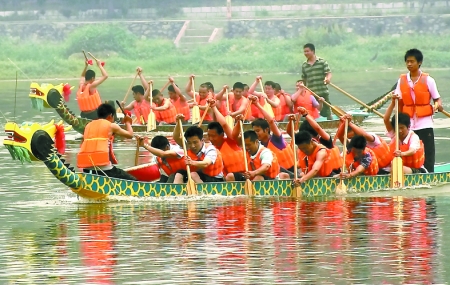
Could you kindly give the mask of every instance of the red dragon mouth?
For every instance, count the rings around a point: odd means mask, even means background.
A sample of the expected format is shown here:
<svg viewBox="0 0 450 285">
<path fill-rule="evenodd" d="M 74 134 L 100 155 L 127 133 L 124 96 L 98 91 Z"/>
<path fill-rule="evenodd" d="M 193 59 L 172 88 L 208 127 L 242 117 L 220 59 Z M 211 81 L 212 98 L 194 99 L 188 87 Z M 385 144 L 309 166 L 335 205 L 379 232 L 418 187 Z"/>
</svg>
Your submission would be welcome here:
<svg viewBox="0 0 450 285">
<path fill-rule="evenodd" d="M 5 132 L 7 136 L 4 140 L 15 141 L 13 142 L 22 143 L 26 143 L 27 141 L 28 140 L 24 137 L 15 132 L 16 131 L 5 130 Z"/>
</svg>

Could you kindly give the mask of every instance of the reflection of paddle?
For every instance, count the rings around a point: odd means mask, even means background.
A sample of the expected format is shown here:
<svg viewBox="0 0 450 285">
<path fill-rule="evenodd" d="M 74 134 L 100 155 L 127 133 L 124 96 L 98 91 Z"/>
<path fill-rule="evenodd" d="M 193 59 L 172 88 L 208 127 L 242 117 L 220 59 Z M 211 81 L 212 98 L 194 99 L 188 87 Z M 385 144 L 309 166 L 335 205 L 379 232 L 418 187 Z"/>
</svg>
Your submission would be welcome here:
<svg viewBox="0 0 450 285">
<path fill-rule="evenodd" d="M 208 105 L 207 103 L 206 108 L 199 122 L 198 127 L 201 127 L 202 124 L 206 115 L 207 115 L 207 111 L 208 113 L 210 106 L 209 108 L 209 103 Z"/>
<path fill-rule="evenodd" d="M 274 113 L 271 105 L 268 103 L 267 98 L 265 98 L 265 103 L 263 107 L 264 110 L 273 118 L 274 118 Z M 266 97 L 268 95 L 266 93 L 265 95 L 264 89 L 262 83 L 262 82 L 263 81 L 259 80 L 261 91 Z"/>
<path fill-rule="evenodd" d="M 372 109 L 366 104 L 357 98 L 353 96 L 347 92 L 340 88 L 334 84 L 330 82 L 329 85 L 333 87 L 356 102 L 361 105 L 368 109 L 370 113 L 371 112 L 372 112 L 377 115 L 381 117 L 382 118 L 385 116 L 378 111 L 373 109 Z"/>
<path fill-rule="evenodd" d="M 193 181 L 191 177 L 191 173 L 190 166 L 188 165 L 186 165 L 186 167 L 188 179 L 186 186 L 186 190 L 188 195 L 197 195 L 197 191 L 195 182 Z M 180 119 L 179 117 L 179 123 L 178 121 L 180 128 L 180 134 L 182 142 L 182 145 L 184 153 L 185 158 L 189 157 L 188 156 L 185 140 L 184 135 L 184 134 L 181 117 Z"/>
<path fill-rule="evenodd" d="M 226 124 L 230 126 L 230 128 L 233 128 L 234 126 L 234 122 L 233 118 L 229 115 L 230 111 L 229 104 L 229 97 L 228 88 L 227 86 L 226 93 L 226 100 L 227 112 L 227 116 L 225 118 Z M 245 121 L 245 116 L 244 119 Z"/>
<path fill-rule="evenodd" d="M 327 105 L 332 111 L 336 116 L 340 117 L 346 114 L 347 113 L 340 108 L 336 106 L 332 105 L 328 102 L 327 101 L 323 101 L 323 104 Z M 309 88 L 302 84 L 303 88 L 305 88 L 305 90 L 309 91 L 312 95 L 318 99 L 321 98 L 321 97 L 309 89 Z"/>
<path fill-rule="evenodd" d="M 343 144 L 343 163 L 341 172 L 344 174 L 346 170 L 346 158 L 347 152 L 348 132 L 348 121 L 349 120 L 345 119 L 345 126 Z M 342 178 L 341 178 L 339 183 L 336 189 L 336 194 L 338 195 L 342 195 L 347 193 L 347 187 Z"/>
<path fill-rule="evenodd" d="M 147 132 L 149 132 L 156 129 L 156 118 L 154 113 L 152 109 L 150 109 L 150 112 L 147 119 Z M 150 81 L 148 92 L 149 90 L 150 96 L 149 94 L 150 100 L 150 106 L 153 107 L 152 102 L 153 83 L 151 82 Z"/>
<path fill-rule="evenodd" d="M 295 140 L 295 136 L 294 121 L 291 121 L 292 133 L 291 138 L 292 136 L 292 144 L 294 155 L 294 181 L 297 181 L 298 179 L 298 167 L 297 154 Z M 294 184 L 294 188 L 292 192 L 292 196 L 295 197 L 301 198 L 303 190 L 299 184 Z"/>
<path fill-rule="evenodd" d="M 200 110 L 198 106 L 199 105 L 196 105 L 192 107 L 191 123 L 194 125 L 195 124 L 200 121 Z M 192 90 L 194 98 L 195 103 L 196 102 L 195 97 L 196 99 L 195 88 L 195 83 L 194 78 L 191 78 L 192 82 Z"/>
<path fill-rule="evenodd" d="M 404 179 L 403 166 L 403 162 L 401 157 L 394 156 L 392 163 L 391 176 L 391 187 L 394 188 L 401 188 L 403 185 Z M 395 102 L 395 107 L 396 111 L 395 118 L 395 140 L 396 145 L 395 146 L 397 152 L 399 149 L 399 145 L 400 137 L 399 139 L 398 117 L 399 112 L 398 107 L 398 99 L 396 99 Z"/>
<path fill-rule="evenodd" d="M 127 91 L 123 100 L 122 101 L 126 103 L 126 100 L 131 90 L 138 75 L 138 74 L 137 72 L 129 87 Z M 116 113 L 121 113 L 119 111 L 121 110 L 119 109 L 118 110 L 117 108 Z"/>
<path fill-rule="evenodd" d="M 243 153 L 244 157 L 245 171 L 248 172 L 247 155 L 246 149 L 245 146 L 244 132 L 243 127 L 242 120 L 239 120 L 239 122 L 241 130 L 241 137 Z M 251 180 L 247 178 L 244 185 L 244 190 L 246 195 L 253 196 L 254 194 L 252 181 Z"/>
</svg>

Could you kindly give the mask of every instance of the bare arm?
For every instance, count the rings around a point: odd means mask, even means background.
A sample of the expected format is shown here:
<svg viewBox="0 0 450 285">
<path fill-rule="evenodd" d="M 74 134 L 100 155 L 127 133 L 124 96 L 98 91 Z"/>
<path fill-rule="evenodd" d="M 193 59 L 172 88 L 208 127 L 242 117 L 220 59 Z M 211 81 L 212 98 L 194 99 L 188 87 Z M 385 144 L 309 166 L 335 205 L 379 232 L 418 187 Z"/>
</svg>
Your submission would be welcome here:
<svg viewBox="0 0 450 285">
<path fill-rule="evenodd" d="M 178 157 L 178 155 L 175 151 L 171 150 L 167 150 L 165 151 L 152 147 L 148 144 L 144 144 L 143 147 L 151 153 L 156 156 L 163 158 L 174 158 Z"/>
<path fill-rule="evenodd" d="M 196 167 L 196 168 L 203 169 L 207 167 L 212 164 L 212 162 L 209 158 L 205 157 L 204 160 L 200 161 L 192 161 L 191 164 L 192 165 Z"/>
<path fill-rule="evenodd" d="M 167 110 L 170 106 L 170 100 L 166 99 L 164 100 L 164 104 L 163 106 L 155 107 L 152 109 L 156 111 L 160 111 Z"/>
<path fill-rule="evenodd" d="M 253 171 L 254 176 L 263 175 L 269 170 L 270 166 L 269 164 L 265 163 L 261 165 L 261 167 Z"/>
<path fill-rule="evenodd" d="M 241 133 L 241 127 L 239 121 L 240 118 L 238 117 L 241 116 L 242 118 L 242 115 L 239 115 L 236 119 L 236 123 L 232 131 L 231 138 L 240 145 L 242 144 L 241 141 L 240 137 Z"/>
<path fill-rule="evenodd" d="M 130 121 L 127 121 L 125 122 L 126 128 L 126 130 L 122 129 L 118 124 L 114 123 L 111 124 L 111 128 L 113 133 L 128 139 L 133 138 L 133 130 L 130 123 L 131 119 L 131 118 L 128 117 Z"/>
<path fill-rule="evenodd" d="M 323 164 L 327 157 L 327 151 L 324 149 L 320 150 L 319 150 L 316 155 L 316 159 L 310 171 L 301 178 L 303 179 L 301 180 L 306 181 L 316 176 L 319 172 Z"/>
<path fill-rule="evenodd" d="M 144 90 L 148 90 L 149 89 L 149 85 L 142 73 L 142 69 L 140 72 L 138 71 L 142 86 L 144 87 Z M 149 94 L 150 97 L 153 94 Z"/>
<path fill-rule="evenodd" d="M 233 117 L 234 117 L 240 114 L 245 115 L 244 112 L 245 112 L 248 105 L 249 104 L 250 104 L 248 99 L 246 98 L 244 98 L 244 101 L 239 108 L 239 109 L 234 112 L 233 111 L 230 115 Z"/>
<path fill-rule="evenodd" d="M 395 106 L 395 100 L 393 96 L 393 101 L 392 99 L 391 103 L 386 110 L 383 120 L 387 131 L 390 132 L 394 130 L 391 124 L 390 119 L 392 112 Z"/>
<path fill-rule="evenodd" d="M 88 67 L 88 63 L 86 62 L 85 61 L 85 66 L 81 74 L 79 85 L 79 86 L 84 85 L 85 81 L 85 75 Z"/>
<path fill-rule="evenodd" d="M 279 137 L 283 135 L 277 126 L 273 117 L 270 116 L 259 103 L 260 102 L 255 102 L 256 107 L 260 110 L 263 115 L 268 122 L 270 127 L 271 132 L 272 131 L 274 135 Z"/>
<path fill-rule="evenodd" d="M 128 110 L 130 111 L 134 109 L 134 105 L 136 101 L 134 99 L 133 101 L 129 103 L 130 104 L 125 107 L 123 107 L 124 110 Z M 125 103 L 124 101 L 123 104 Z"/>
<path fill-rule="evenodd" d="M 181 146 L 183 145 L 183 141 L 184 137 L 181 137 L 180 128 L 180 120 L 178 120 L 179 116 L 181 116 L 182 120 L 184 120 L 184 116 L 180 115 L 177 115 L 177 122 L 173 132 L 173 138 L 178 145 Z"/>
<path fill-rule="evenodd" d="M 232 134 L 233 130 L 231 128 L 226 122 L 225 118 L 224 117 L 219 111 L 216 106 L 215 102 L 210 104 L 211 109 L 212 109 L 216 119 L 220 124 L 222 127 L 227 137 L 232 138 Z"/>
<path fill-rule="evenodd" d="M 219 93 L 215 94 L 215 99 L 218 100 L 226 100 L 226 98 L 223 98 L 226 90 L 228 89 L 228 86 L 226 85 L 224 85 L 222 89 L 221 89 Z"/>
<path fill-rule="evenodd" d="M 308 121 L 311 126 L 318 134 L 321 137 L 325 140 L 330 140 L 331 136 L 320 127 L 320 126 L 310 114 L 309 116 L 309 114 L 305 108 L 301 107 L 299 107 L 298 110 L 301 115 Z"/>
<path fill-rule="evenodd" d="M 195 89 L 193 92 L 192 87 L 192 79 L 196 77 L 193 75 L 192 74 L 189 78 L 188 82 L 185 88 L 185 91 L 190 97 L 195 99 Z"/>
<path fill-rule="evenodd" d="M 287 105 L 289 109 L 292 109 L 293 105 L 293 103 L 289 94 L 283 92 L 282 95 L 283 97 L 284 95 L 286 105 Z"/>
<path fill-rule="evenodd" d="M 369 134 L 363 129 L 351 122 L 349 122 L 350 129 L 351 128 L 354 132 L 355 134 L 359 135 L 364 136 L 364 137 L 367 141 L 368 142 L 374 142 L 375 140 L 375 138 L 371 135 Z"/>
<path fill-rule="evenodd" d="M 108 75 L 106 71 L 99 60 L 97 60 L 97 65 L 99 68 L 103 76 L 93 82 L 90 87 L 91 89 L 95 89 L 96 88 L 108 78 Z"/>
<path fill-rule="evenodd" d="M 273 107 L 275 108 L 279 106 L 280 104 L 280 99 L 278 97 L 274 96 L 273 99 L 274 100 L 272 100 L 267 97 L 266 98 L 267 102 Z"/>
<path fill-rule="evenodd" d="M 169 80 L 174 89 L 177 95 L 178 94 L 180 98 L 180 101 L 183 102 L 187 101 L 185 96 L 182 93 L 180 89 L 175 83 L 172 77 L 170 77 Z"/>
</svg>

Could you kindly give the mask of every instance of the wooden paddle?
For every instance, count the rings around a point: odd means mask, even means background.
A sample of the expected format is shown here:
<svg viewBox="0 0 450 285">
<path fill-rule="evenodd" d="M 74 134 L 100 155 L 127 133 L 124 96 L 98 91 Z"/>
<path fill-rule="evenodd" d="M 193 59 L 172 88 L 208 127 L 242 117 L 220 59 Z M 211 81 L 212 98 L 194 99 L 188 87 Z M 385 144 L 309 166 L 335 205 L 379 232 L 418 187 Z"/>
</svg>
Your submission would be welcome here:
<svg viewBox="0 0 450 285">
<path fill-rule="evenodd" d="M 243 127 L 242 120 L 239 120 L 239 122 L 241 130 L 241 139 L 243 152 L 245 168 L 245 171 L 248 172 L 247 155 L 246 149 L 245 146 L 244 132 Z M 249 196 L 254 196 L 254 190 L 252 182 L 250 179 L 246 179 L 244 186 L 245 194 Z"/>
<path fill-rule="evenodd" d="M 345 91 L 334 84 L 330 82 L 329 85 L 336 89 L 356 102 L 366 108 L 370 111 L 382 118 L 384 117 L 384 115 L 378 111 L 374 109 L 372 109 L 366 104 L 354 96 Z"/>
<path fill-rule="evenodd" d="M 186 167 L 188 179 L 186 186 L 186 190 L 188 195 L 197 195 L 197 190 L 195 182 L 192 180 L 190 166 L 188 165 L 186 165 Z M 182 142 L 183 152 L 184 150 L 184 155 L 187 159 L 188 155 L 188 154 L 185 141 L 183 128 L 181 118 L 179 118 L 180 134 Z"/>
<path fill-rule="evenodd" d="M 266 97 L 265 99 L 265 103 L 263 107 L 264 110 L 273 118 L 274 118 L 274 113 L 271 105 L 268 102 Z M 265 96 L 267 96 L 264 91 L 263 84 L 262 86 L 262 82 L 263 81 L 259 80 L 261 91 L 261 92 L 265 94 Z"/>
<path fill-rule="evenodd" d="M 165 89 L 165 88 L 169 87 L 167 86 L 170 85 L 171 82 L 169 80 L 160 90 L 161 94 Z"/>
<path fill-rule="evenodd" d="M 441 113 L 450 118 L 450 113 L 444 110 L 440 111 Z M 437 110 L 438 106 L 438 102 L 435 102 L 434 105 L 435 111 L 436 109 L 435 113 L 440 112 Z"/>
<path fill-rule="evenodd" d="M 294 121 L 291 121 L 292 127 L 292 133 L 291 138 L 292 136 L 292 144 L 294 155 L 294 181 L 297 181 L 298 179 L 298 167 L 297 154 L 295 140 L 295 136 Z M 301 198 L 303 190 L 299 184 L 295 184 L 294 187 L 294 189 L 292 191 L 292 197 L 294 197 Z"/>
<path fill-rule="evenodd" d="M 345 173 L 346 169 L 346 158 L 347 152 L 348 132 L 348 121 L 346 118 L 345 122 L 345 126 L 343 144 L 343 163 L 341 172 L 344 173 Z M 339 183 L 336 189 L 336 194 L 339 195 L 343 195 L 347 193 L 347 187 L 342 178 L 341 178 Z"/>
<path fill-rule="evenodd" d="M 196 105 L 192 107 L 191 123 L 194 124 L 195 124 L 200 121 L 200 110 L 198 106 L 199 105 Z M 196 98 L 195 89 L 195 83 L 194 78 L 191 78 L 192 82 L 192 90 L 194 98 L 194 101 L 196 101 L 195 98 Z"/>
<path fill-rule="evenodd" d="M 206 116 L 210 107 L 208 103 L 206 107 L 206 108 L 198 124 L 198 127 L 201 127 L 202 123 L 203 123 L 204 119 Z"/>
<path fill-rule="evenodd" d="M 135 160 L 135 166 L 139 165 L 138 164 L 139 157 L 140 143 L 141 138 L 136 137 L 136 145 Z"/>
<path fill-rule="evenodd" d="M 393 158 L 391 170 L 391 187 L 394 188 L 399 188 L 403 187 L 404 183 L 403 162 L 401 157 L 395 157 Z M 399 99 L 395 100 L 395 110 L 396 108 L 395 115 L 395 137 L 396 143 L 395 147 L 397 152 L 399 149 L 399 145 L 400 137 L 399 139 L 398 117 L 399 112 L 398 107 L 398 100 Z"/>
<path fill-rule="evenodd" d="M 152 109 L 150 109 L 150 112 L 148 116 L 147 125 L 147 132 L 149 132 L 156 129 L 157 128 L 156 123 L 156 117 Z M 151 82 L 150 81 L 148 90 L 150 94 L 149 99 L 150 97 L 150 105 L 152 108 L 152 99 L 153 83 Z"/>
<path fill-rule="evenodd" d="M 340 117 L 346 114 L 347 113 L 340 108 L 336 106 L 332 105 L 329 103 L 325 101 L 322 102 L 329 107 L 336 116 Z M 306 86 L 302 84 L 303 88 L 304 88 L 308 91 L 315 97 L 318 99 L 321 97 L 315 93 L 307 87 Z"/>
<path fill-rule="evenodd" d="M 227 116 L 225 118 L 226 124 L 230 126 L 231 130 L 234 126 L 234 119 L 230 116 L 232 115 L 227 114 Z M 226 90 L 226 99 L 227 113 L 230 113 L 229 102 L 229 98 L 228 87 Z M 244 119 L 245 121 L 245 116 Z"/>
<path fill-rule="evenodd" d="M 126 102 L 126 100 L 131 90 L 138 75 L 138 74 L 137 72 L 129 87 L 127 91 L 123 100 L 123 102 Z M 121 109 L 118 108 L 116 111 L 116 113 L 121 113 Z"/>
</svg>

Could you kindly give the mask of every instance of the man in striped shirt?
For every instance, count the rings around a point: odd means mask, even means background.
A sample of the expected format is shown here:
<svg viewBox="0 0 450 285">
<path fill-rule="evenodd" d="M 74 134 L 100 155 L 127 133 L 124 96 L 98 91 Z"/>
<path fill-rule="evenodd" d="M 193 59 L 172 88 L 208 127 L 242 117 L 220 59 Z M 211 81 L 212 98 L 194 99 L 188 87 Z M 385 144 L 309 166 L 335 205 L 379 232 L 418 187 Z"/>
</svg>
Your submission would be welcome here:
<svg viewBox="0 0 450 285">
<path fill-rule="evenodd" d="M 315 55 L 315 46 L 310 43 L 304 45 L 304 54 L 307 59 L 302 65 L 302 77 L 303 81 L 308 88 L 315 93 L 329 102 L 329 94 L 327 85 L 330 81 L 332 76 L 331 71 L 328 65 L 327 61 Z M 330 108 L 326 105 L 324 105 L 320 113 L 321 116 L 326 117 L 330 120 L 332 119 L 331 114 Z"/>
</svg>

